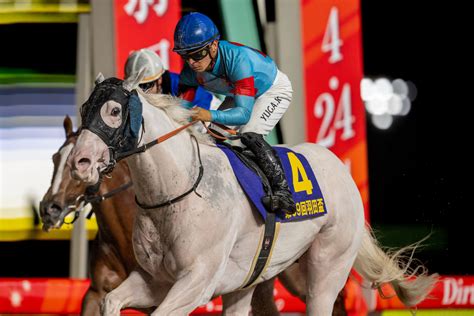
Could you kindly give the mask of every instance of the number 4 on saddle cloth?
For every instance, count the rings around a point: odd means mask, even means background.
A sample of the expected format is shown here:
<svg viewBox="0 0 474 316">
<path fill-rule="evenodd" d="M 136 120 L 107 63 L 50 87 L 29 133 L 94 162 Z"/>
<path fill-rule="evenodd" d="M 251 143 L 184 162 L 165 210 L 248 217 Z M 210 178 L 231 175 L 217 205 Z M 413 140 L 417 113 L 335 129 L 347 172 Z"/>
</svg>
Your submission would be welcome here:
<svg viewBox="0 0 474 316">
<path fill-rule="evenodd" d="M 327 213 L 324 198 L 314 174 L 306 159 L 303 155 L 282 147 L 273 147 L 280 159 L 294 200 L 296 204 L 296 212 L 293 214 L 286 214 L 282 211 L 276 212 L 276 220 L 280 222 L 299 221 L 322 216 Z M 268 182 L 265 178 L 262 183 L 263 172 L 257 173 L 245 163 L 241 160 L 241 154 L 226 143 L 221 143 L 217 145 L 226 155 L 242 188 L 265 220 L 267 216 L 267 211 L 261 200 L 265 193 L 264 183 Z"/>
</svg>

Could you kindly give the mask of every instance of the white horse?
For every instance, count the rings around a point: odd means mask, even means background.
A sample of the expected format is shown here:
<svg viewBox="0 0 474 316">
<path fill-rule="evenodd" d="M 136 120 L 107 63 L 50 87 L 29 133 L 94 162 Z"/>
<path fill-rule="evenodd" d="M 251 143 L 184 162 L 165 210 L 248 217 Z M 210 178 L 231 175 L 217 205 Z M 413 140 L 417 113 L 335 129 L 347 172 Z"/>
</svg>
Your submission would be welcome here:
<svg viewBox="0 0 474 316">
<path fill-rule="evenodd" d="M 133 272 L 121 285 L 106 296 L 102 305 L 102 312 L 107 315 L 118 315 L 122 308 L 158 306 L 152 315 L 187 315 L 197 307 L 208 302 L 214 297 L 222 295 L 225 315 L 248 315 L 254 286 L 241 290 L 247 277 L 264 228 L 263 222 L 241 188 L 224 153 L 210 141 L 198 136 L 199 144 L 192 139 L 193 129 L 188 129 L 141 153 L 127 158 L 136 192 L 137 200 L 144 205 L 154 205 L 173 199 L 192 188 L 198 177 L 201 158 L 204 172 L 196 191 L 176 202 L 159 208 L 139 210 L 135 223 L 133 238 L 135 255 L 142 270 Z M 257 282 L 270 279 L 298 260 L 307 279 L 307 315 L 331 315 L 334 301 L 345 283 L 352 267 L 377 287 L 384 283 L 391 283 L 402 302 L 408 306 L 414 306 L 426 297 L 437 279 L 436 275 L 429 276 L 422 265 L 410 270 L 411 256 L 404 261 L 403 250 L 414 250 L 411 246 L 389 255 L 381 249 L 365 224 L 363 206 L 357 187 L 344 164 L 330 150 L 315 144 L 306 143 L 290 148 L 306 157 L 315 174 L 326 202 L 328 213 L 324 216 L 299 222 L 282 223 L 268 267 Z M 99 172 L 103 171 L 111 160 L 109 147 L 115 147 L 119 154 L 123 151 L 111 138 L 118 138 L 123 144 L 134 105 L 125 101 L 139 81 L 138 77 L 122 83 L 110 79 L 98 84 L 82 111 L 83 129 L 68 160 L 74 177 L 91 184 L 97 181 Z M 143 106 L 140 146 L 176 129 L 188 122 L 190 112 L 179 106 L 179 100 L 168 96 L 150 96 L 138 92 Z M 414 280 L 417 271 L 421 271 Z"/>
</svg>

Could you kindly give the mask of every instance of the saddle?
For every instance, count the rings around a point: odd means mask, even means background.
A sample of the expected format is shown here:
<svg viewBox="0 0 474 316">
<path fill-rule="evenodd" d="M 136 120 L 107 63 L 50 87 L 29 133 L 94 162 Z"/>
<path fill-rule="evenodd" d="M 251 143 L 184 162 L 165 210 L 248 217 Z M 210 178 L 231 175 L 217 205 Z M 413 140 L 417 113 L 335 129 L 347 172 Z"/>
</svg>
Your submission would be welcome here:
<svg viewBox="0 0 474 316">
<path fill-rule="evenodd" d="M 218 144 L 226 147 L 232 151 L 242 162 L 245 166 L 253 171 L 261 179 L 264 190 L 267 195 L 271 195 L 272 193 L 270 182 L 264 173 L 255 161 L 256 158 L 252 151 L 243 148 L 238 146 L 233 146 L 228 143 L 224 142 L 220 140 L 216 140 Z"/>
</svg>

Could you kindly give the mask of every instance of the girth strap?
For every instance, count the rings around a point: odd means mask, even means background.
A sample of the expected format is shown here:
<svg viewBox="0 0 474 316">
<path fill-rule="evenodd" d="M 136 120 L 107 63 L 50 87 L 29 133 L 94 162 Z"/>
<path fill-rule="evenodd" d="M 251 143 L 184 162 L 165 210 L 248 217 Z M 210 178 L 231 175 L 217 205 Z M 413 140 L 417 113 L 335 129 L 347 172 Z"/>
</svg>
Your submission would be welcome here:
<svg viewBox="0 0 474 316">
<path fill-rule="evenodd" d="M 263 238 L 261 238 L 260 251 L 258 257 L 254 258 L 249 274 L 243 284 L 244 284 L 241 289 L 247 288 L 253 285 L 257 280 L 265 271 L 268 265 L 271 258 L 272 252 L 279 233 L 280 223 L 276 221 L 276 214 L 274 213 L 267 212 L 264 231 L 263 234 Z"/>
</svg>

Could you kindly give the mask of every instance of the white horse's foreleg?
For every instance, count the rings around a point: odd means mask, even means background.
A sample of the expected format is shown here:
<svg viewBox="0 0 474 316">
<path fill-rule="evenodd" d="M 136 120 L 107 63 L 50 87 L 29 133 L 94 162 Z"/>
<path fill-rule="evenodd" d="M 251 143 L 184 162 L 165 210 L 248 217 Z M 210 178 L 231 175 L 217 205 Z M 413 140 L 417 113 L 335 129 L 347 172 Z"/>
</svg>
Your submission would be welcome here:
<svg viewBox="0 0 474 316">
<path fill-rule="evenodd" d="M 153 295 L 145 280 L 142 272 L 133 271 L 117 288 L 107 294 L 101 304 L 101 315 L 120 315 L 120 310 L 127 307 L 144 308 L 155 306 L 157 305 L 155 298 L 157 294 Z"/>
<path fill-rule="evenodd" d="M 202 304 L 206 303 L 211 299 L 217 284 L 216 280 L 222 273 L 216 273 L 217 269 L 210 262 L 202 263 L 206 260 L 196 260 L 202 262 L 196 264 L 193 266 L 186 269 L 186 273 L 179 277 L 168 292 L 166 296 L 157 309 L 151 314 L 152 316 L 165 315 L 175 315 L 179 316 L 184 315 L 188 315 L 196 308 Z"/>
<path fill-rule="evenodd" d="M 340 235 L 336 236 L 333 231 L 323 233 L 317 237 L 308 251 L 306 259 L 308 280 L 307 281 L 307 293 L 306 297 L 307 315 L 331 316 L 335 302 L 339 293 L 343 288 L 345 284 L 356 257 L 359 243 L 359 239 L 354 237 L 350 233 L 344 236 Z M 341 234 L 338 230 L 337 234 Z"/>
<path fill-rule="evenodd" d="M 252 297 L 255 287 L 251 287 L 251 288 L 226 294 L 222 296 L 223 304 L 223 315 L 228 316 L 241 316 L 239 315 L 245 316 L 249 315 L 251 308 L 251 303 Z"/>
</svg>

